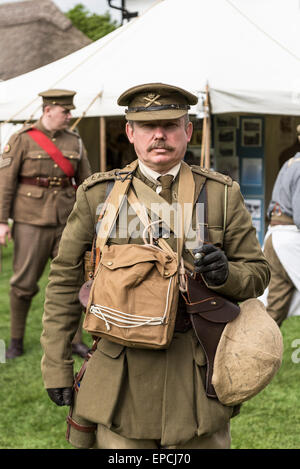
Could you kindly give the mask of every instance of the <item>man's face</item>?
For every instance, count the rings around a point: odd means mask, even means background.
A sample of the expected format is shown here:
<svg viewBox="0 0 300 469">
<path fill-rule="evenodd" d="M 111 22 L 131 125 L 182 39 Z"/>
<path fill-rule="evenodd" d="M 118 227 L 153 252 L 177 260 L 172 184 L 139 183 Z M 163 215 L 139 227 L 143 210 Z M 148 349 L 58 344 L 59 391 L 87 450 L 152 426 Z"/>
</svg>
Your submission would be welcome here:
<svg viewBox="0 0 300 469">
<path fill-rule="evenodd" d="M 138 158 L 147 166 L 157 172 L 163 174 L 181 161 L 185 155 L 187 144 L 191 139 L 193 127 L 191 121 L 186 125 L 185 116 L 177 119 L 150 121 L 135 121 L 133 127 L 128 122 L 126 125 L 126 132 L 129 140 L 134 146 Z"/>
<path fill-rule="evenodd" d="M 44 114 L 47 119 L 48 124 L 50 125 L 51 129 L 56 130 L 62 130 L 68 128 L 70 122 L 71 116 L 71 114 L 70 110 L 66 109 L 63 107 L 59 105 L 56 105 L 52 106 L 46 106 L 44 112 Z"/>
</svg>

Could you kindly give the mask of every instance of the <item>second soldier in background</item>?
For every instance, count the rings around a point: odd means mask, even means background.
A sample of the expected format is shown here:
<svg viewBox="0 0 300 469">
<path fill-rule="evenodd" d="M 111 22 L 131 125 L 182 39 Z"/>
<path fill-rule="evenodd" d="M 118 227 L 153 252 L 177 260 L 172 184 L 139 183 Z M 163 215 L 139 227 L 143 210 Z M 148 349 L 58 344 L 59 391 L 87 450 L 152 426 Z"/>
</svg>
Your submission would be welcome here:
<svg viewBox="0 0 300 469">
<path fill-rule="evenodd" d="M 23 354 L 23 342 L 25 331 L 26 320 L 32 299 L 39 290 L 38 282 L 49 259 L 56 256 L 61 235 L 75 201 L 76 186 L 91 174 L 88 158 L 80 136 L 75 132 L 68 129 L 71 117 L 71 110 L 75 108 L 73 103 L 74 91 L 64 90 L 49 90 L 39 93 L 43 100 L 43 114 L 35 124 L 25 126 L 11 137 L 4 150 L 0 163 L 0 244 L 4 244 L 12 237 L 14 241 L 13 275 L 10 282 L 11 334 L 11 342 L 5 357 L 11 359 Z M 84 356 L 89 348 L 81 340 L 81 329 L 80 327 L 72 343 L 72 352 Z M 9 217 L 14 221 L 12 232 L 8 223 Z"/>
</svg>

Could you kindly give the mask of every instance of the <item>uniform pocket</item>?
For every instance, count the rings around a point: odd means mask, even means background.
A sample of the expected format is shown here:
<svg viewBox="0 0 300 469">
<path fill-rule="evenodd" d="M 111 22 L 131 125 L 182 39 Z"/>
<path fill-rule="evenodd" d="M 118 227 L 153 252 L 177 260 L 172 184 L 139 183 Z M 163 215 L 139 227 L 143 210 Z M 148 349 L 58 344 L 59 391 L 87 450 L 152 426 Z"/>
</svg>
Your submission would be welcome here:
<svg viewBox="0 0 300 469">
<path fill-rule="evenodd" d="M 93 422 L 101 423 L 109 428 L 111 426 L 113 414 L 118 401 L 124 375 L 125 360 L 124 346 L 109 341 L 105 339 L 101 339 L 96 350 L 89 361 L 78 392 L 77 399 L 77 413 L 82 417 Z"/>
<path fill-rule="evenodd" d="M 76 151 L 72 150 L 74 151 L 63 150 L 62 152 L 64 156 L 68 159 L 72 161 L 73 160 L 80 160 L 80 154 Z"/>
<path fill-rule="evenodd" d="M 227 424 L 232 415 L 233 408 L 222 404 L 216 399 L 207 397 L 205 390 L 207 363 L 206 357 L 203 349 L 194 335 L 193 340 L 194 375 L 194 389 L 197 425 L 197 436 L 207 436 L 217 431 L 225 425 Z"/>
<path fill-rule="evenodd" d="M 17 191 L 17 196 L 19 195 L 24 196 L 30 198 L 38 199 L 43 197 L 44 189 L 41 187 L 36 186 L 32 185 L 24 184 L 20 184 Z"/>
<path fill-rule="evenodd" d="M 104 338 L 100 340 L 100 341 L 97 348 L 100 352 L 107 356 L 111 358 L 118 358 L 122 352 L 124 348 L 124 346 L 123 345 L 112 342 Z"/>
</svg>

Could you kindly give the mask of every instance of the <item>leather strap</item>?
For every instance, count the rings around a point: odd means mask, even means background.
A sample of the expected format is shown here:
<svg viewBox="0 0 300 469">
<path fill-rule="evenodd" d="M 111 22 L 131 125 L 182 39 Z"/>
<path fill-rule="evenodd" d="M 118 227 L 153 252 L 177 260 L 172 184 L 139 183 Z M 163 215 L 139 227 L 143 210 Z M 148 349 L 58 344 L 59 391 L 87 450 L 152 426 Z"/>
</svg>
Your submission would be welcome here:
<svg viewBox="0 0 300 469">
<path fill-rule="evenodd" d="M 138 164 L 138 160 L 136 160 L 127 166 L 126 171 L 121 171 L 116 174 L 117 177 L 108 199 L 107 204 L 109 204 L 109 210 L 105 210 L 98 232 L 96 243 L 96 249 L 101 253 L 108 239 L 113 228 L 125 199 L 127 193 L 131 183 L 132 175 L 136 168 Z"/>
<path fill-rule="evenodd" d="M 67 423 L 77 430 L 82 432 L 89 433 L 95 432 L 97 428 L 97 425 L 88 425 L 90 426 L 78 424 L 69 414 L 66 419 Z"/>
<path fill-rule="evenodd" d="M 195 184 L 192 172 L 188 165 L 186 163 L 182 162 L 179 174 L 178 202 L 181 219 L 181 223 L 179 225 L 182 230 L 180 233 L 176 233 L 178 264 L 179 266 L 182 251 L 184 243 L 185 235 L 188 232 L 192 222 L 193 205 L 194 201 Z M 161 209 L 161 204 L 166 204 L 165 200 L 144 183 L 140 180 L 134 177 L 132 184 L 138 198 L 140 204 L 145 206 L 148 210 L 152 211 L 160 218 L 165 214 Z M 175 227 L 171 216 L 165 222 L 175 234 Z"/>
<path fill-rule="evenodd" d="M 186 303 L 186 310 L 189 315 L 195 334 L 204 351 L 207 360 L 206 381 L 205 387 L 207 396 L 213 398 L 217 398 L 215 390 L 212 384 L 212 380 L 214 360 L 220 338 L 227 323 L 235 319 L 240 311 L 239 306 L 210 289 L 205 284 L 201 275 L 193 276 L 186 274 L 186 278 L 187 292 L 181 293 Z M 204 203 L 204 222 L 203 243 L 209 243 L 208 220 L 207 195 L 206 184 L 204 184 L 198 198 L 197 203 Z"/>
<path fill-rule="evenodd" d="M 27 131 L 27 133 L 42 149 L 46 151 L 46 152 L 55 162 L 69 178 L 74 177 L 75 173 L 74 169 L 71 163 L 66 159 L 62 153 L 50 139 L 42 132 L 36 128 L 33 128 Z"/>
<path fill-rule="evenodd" d="M 270 226 L 283 225 L 294 225 L 294 223 L 293 218 L 289 216 L 282 212 L 281 214 L 272 214 L 270 222 Z"/>
<path fill-rule="evenodd" d="M 72 182 L 70 178 L 64 177 L 65 178 L 51 177 L 37 177 L 33 178 L 25 177 L 20 177 L 19 182 L 21 184 L 33 185 L 48 188 L 57 187 L 55 186 L 64 188 L 65 187 L 72 186 Z"/>
</svg>

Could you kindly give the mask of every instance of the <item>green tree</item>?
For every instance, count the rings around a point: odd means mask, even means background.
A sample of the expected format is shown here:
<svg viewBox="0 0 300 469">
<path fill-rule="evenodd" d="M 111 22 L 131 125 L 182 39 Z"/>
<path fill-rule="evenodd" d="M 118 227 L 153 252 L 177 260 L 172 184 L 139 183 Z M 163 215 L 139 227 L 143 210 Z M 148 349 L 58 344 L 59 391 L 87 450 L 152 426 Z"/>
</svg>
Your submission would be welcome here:
<svg viewBox="0 0 300 469">
<path fill-rule="evenodd" d="M 66 15 L 71 21 L 74 26 L 81 31 L 92 40 L 94 41 L 104 36 L 114 30 L 119 26 L 116 21 L 112 21 L 109 12 L 103 15 L 99 15 L 91 12 L 85 8 L 83 4 L 79 3 L 73 8 L 66 12 Z"/>
</svg>

